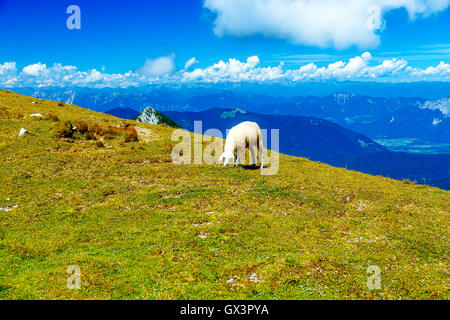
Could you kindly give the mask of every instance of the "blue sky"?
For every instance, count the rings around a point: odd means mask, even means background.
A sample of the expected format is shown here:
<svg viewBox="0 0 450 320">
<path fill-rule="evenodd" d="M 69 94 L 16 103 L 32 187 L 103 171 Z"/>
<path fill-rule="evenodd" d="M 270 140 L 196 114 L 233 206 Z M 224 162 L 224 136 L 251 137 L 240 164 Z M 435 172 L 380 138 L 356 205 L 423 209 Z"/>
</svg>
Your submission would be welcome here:
<svg viewBox="0 0 450 320">
<path fill-rule="evenodd" d="M 233 75 L 231 79 L 262 79 L 269 81 L 282 78 L 278 69 L 260 70 L 264 75 L 256 75 L 255 68 L 282 68 L 284 72 L 298 69 L 311 63 L 317 68 L 302 70 L 310 73 L 295 76 L 291 71 L 290 79 L 304 79 L 327 77 L 378 77 L 394 80 L 402 77 L 407 80 L 423 80 L 427 74 L 421 72 L 430 67 L 439 69 L 433 70 L 431 80 L 450 80 L 450 71 L 447 67 L 450 60 L 450 13 L 448 0 L 421 1 L 417 0 L 401 0 L 405 5 L 395 8 L 390 0 L 370 0 L 365 7 L 358 8 L 366 0 L 317 0 L 315 6 L 297 7 L 303 0 L 228 0 L 225 5 L 223 0 L 161 1 L 120 1 L 86 0 L 58 1 L 0 0 L 0 84 L 24 82 L 33 83 L 36 79 L 24 76 L 53 77 L 47 73 L 63 72 L 67 74 L 75 71 L 62 68 L 51 69 L 55 63 L 76 67 L 77 72 L 87 72 L 88 74 L 69 75 L 74 78 L 92 75 L 96 82 L 103 76 L 89 72 L 94 69 L 102 74 L 124 74 L 129 71 L 134 72 L 133 81 L 149 81 L 141 75 L 167 79 L 171 73 L 173 79 L 214 79 L 216 69 L 207 69 L 222 60 L 227 64 L 232 57 L 241 64 L 235 64 L 240 71 L 253 74 Z M 81 10 L 81 30 L 69 30 L 66 26 L 67 6 L 77 4 Z M 378 12 L 365 10 L 372 3 L 377 3 L 381 20 L 376 22 L 375 31 L 365 30 L 367 17 Z M 185 62 L 195 57 L 189 72 L 200 69 L 195 75 L 182 75 Z M 384 60 L 391 61 L 388 74 L 376 69 L 366 69 L 382 64 Z M 337 73 L 326 67 L 340 61 L 344 63 Z M 359 58 L 347 71 L 342 71 L 351 58 Z M 30 73 L 22 76 L 23 68 L 37 63 Z M 221 67 L 222 72 L 232 72 L 233 63 Z M 333 8 L 333 1 L 340 4 L 338 9 Z M 248 62 L 249 57 L 257 57 L 257 61 Z M 353 67 L 359 68 L 358 73 L 350 72 Z M 115 78 L 110 76 L 106 81 L 113 82 Z M 14 68 L 6 62 L 15 63 Z"/>
</svg>

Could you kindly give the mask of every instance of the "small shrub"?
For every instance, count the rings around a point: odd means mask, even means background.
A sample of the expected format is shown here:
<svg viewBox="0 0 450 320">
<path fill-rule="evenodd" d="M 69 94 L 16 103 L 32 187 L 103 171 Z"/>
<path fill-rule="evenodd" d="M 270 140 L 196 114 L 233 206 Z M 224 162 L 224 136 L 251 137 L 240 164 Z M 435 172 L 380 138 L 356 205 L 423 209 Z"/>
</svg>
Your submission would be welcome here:
<svg viewBox="0 0 450 320">
<path fill-rule="evenodd" d="M 124 138 L 124 142 L 126 143 L 131 142 L 138 141 L 138 134 L 135 128 L 130 124 L 125 124 L 122 126 L 108 126 L 104 131 L 104 137 L 107 139 L 111 139 L 116 136 L 123 136 Z"/>
<path fill-rule="evenodd" d="M 85 139 L 88 140 L 95 140 L 96 138 L 94 134 L 90 132 L 87 132 L 85 135 Z"/>
<path fill-rule="evenodd" d="M 83 138 L 84 137 L 82 133 L 81 133 L 76 130 L 75 129 L 72 137 L 72 138 L 77 140 L 77 139 L 79 140 Z"/>
<path fill-rule="evenodd" d="M 48 113 L 50 114 L 46 114 L 45 119 L 50 120 L 55 122 L 59 121 L 59 120 L 58 116 L 52 113 Z"/>
<path fill-rule="evenodd" d="M 64 107 L 64 103 L 62 102 L 60 102 L 59 101 L 58 106 L 63 107 Z"/>
<path fill-rule="evenodd" d="M 54 129 L 55 133 L 60 137 L 68 138 L 72 138 L 74 132 L 72 124 L 70 121 L 66 121 L 58 124 Z"/>
<path fill-rule="evenodd" d="M 98 124 L 97 123 L 93 123 L 88 125 L 88 129 L 89 131 L 94 133 L 100 136 L 102 136 L 104 135 L 104 131 L 102 127 Z"/>
<path fill-rule="evenodd" d="M 84 121 L 79 120 L 79 121 L 74 122 L 74 126 L 76 126 L 79 133 L 84 133 L 88 132 L 89 128 L 87 123 Z"/>
<path fill-rule="evenodd" d="M 123 134 L 124 127 L 114 126 L 108 126 L 107 130 L 106 131 L 110 133 L 114 136 L 120 135 L 124 135 Z"/>
<path fill-rule="evenodd" d="M 131 126 L 129 126 L 124 128 L 125 140 L 125 142 L 131 142 L 138 141 L 138 134 L 135 128 Z"/>
<path fill-rule="evenodd" d="M 104 134 L 104 138 L 108 140 L 110 140 L 114 138 L 114 134 L 111 132 L 107 132 Z"/>
</svg>

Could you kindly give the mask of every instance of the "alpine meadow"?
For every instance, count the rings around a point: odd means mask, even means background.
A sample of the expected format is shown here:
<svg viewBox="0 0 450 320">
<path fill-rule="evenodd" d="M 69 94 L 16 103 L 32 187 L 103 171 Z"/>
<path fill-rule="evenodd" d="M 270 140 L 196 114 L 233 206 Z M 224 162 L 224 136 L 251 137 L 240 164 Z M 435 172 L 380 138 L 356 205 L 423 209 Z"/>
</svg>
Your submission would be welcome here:
<svg viewBox="0 0 450 320">
<path fill-rule="evenodd" d="M 450 192 L 422 185 L 359 173 L 296 157 L 280 155 L 279 174 L 266 176 L 245 166 L 232 170 L 221 165 L 175 165 L 169 156 L 175 143 L 170 140 L 173 128 L 164 124 L 154 125 L 125 120 L 72 105 L 23 96 L 10 91 L 0 90 L 0 150 L 2 187 L 0 191 L 0 297 L 4 299 L 419 299 L 448 299 L 447 238 L 449 223 Z M 67 290 L 67 269 L 70 265 L 81 266 L 81 290 Z M 382 273 L 382 290 L 367 289 L 368 268 L 371 264 L 379 266 Z M 115 133 L 108 131 L 120 127 L 134 128 L 138 139 L 128 139 L 126 131 Z M 66 134 L 61 128 L 68 122 L 87 129 Z M 29 133 L 17 136 L 22 127 Z M 42 118 L 28 115 L 41 114 Z"/>
</svg>

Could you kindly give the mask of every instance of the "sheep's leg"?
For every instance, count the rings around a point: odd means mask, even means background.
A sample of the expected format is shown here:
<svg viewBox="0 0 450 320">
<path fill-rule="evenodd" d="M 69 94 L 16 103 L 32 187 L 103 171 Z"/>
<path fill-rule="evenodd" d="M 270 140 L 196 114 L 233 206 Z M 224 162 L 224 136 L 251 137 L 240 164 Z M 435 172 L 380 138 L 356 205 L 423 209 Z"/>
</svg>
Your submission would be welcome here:
<svg viewBox="0 0 450 320">
<path fill-rule="evenodd" d="M 262 139 L 261 132 L 258 132 L 257 147 L 258 152 L 259 150 L 260 156 L 260 168 L 262 171 L 264 163 L 263 158 L 263 143 Z"/>
<path fill-rule="evenodd" d="M 240 159 L 239 161 L 240 154 L 241 153 L 237 152 L 236 161 L 234 167 L 235 167 L 240 164 Z"/>
<path fill-rule="evenodd" d="M 259 151 L 260 151 L 260 163 L 261 161 L 260 169 L 263 169 L 263 151 L 261 147 Z"/>
<path fill-rule="evenodd" d="M 251 147 L 250 150 L 252 158 L 252 166 L 256 166 L 256 158 L 255 147 Z"/>
<path fill-rule="evenodd" d="M 240 164 L 240 158 L 243 153 L 244 155 L 244 160 L 245 158 L 245 145 L 243 149 L 242 145 L 238 144 L 236 150 L 236 161 L 234 166 L 236 167 L 236 166 Z"/>
</svg>

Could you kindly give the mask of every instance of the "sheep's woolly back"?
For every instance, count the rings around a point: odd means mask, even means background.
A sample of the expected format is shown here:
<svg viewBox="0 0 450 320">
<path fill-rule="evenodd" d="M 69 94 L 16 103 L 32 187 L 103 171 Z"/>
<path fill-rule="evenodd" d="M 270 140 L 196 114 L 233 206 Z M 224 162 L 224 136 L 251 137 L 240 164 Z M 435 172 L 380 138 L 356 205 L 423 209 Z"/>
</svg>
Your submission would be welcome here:
<svg viewBox="0 0 450 320">
<path fill-rule="evenodd" d="M 233 153 L 237 149 L 243 149 L 247 146 L 255 146 L 262 151 L 262 137 L 260 128 L 256 122 L 245 121 L 231 128 L 228 134 L 226 139 L 224 151 Z"/>
</svg>

